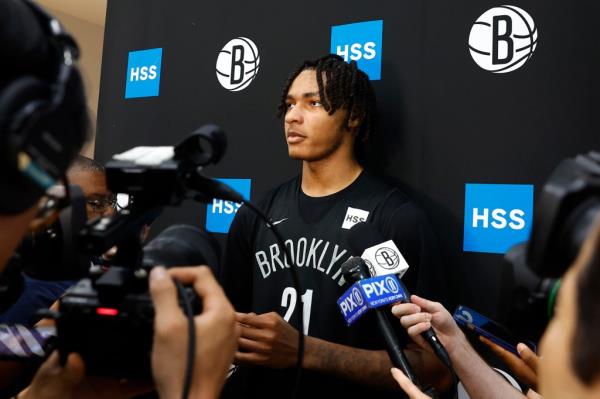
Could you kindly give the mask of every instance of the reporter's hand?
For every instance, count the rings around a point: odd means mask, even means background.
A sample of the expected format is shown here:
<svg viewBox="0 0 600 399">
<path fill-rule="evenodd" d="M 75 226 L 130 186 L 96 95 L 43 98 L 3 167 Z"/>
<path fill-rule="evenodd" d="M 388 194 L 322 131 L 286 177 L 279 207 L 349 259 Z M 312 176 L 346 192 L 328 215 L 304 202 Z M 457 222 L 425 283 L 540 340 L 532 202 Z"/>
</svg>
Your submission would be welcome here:
<svg viewBox="0 0 600 399">
<path fill-rule="evenodd" d="M 157 389 L 162 399 L 179 399 L 182 394 L 188 346 L 188 321 L 179 305 L 176 288 L 173 280 L 192 285 L 202 301 L 203 306 L 202 313 L 194 318 L 196 334 L 196 349 L 192 383 L 190 396 L 201 399 L 217 397 L 223 385 L 236 348 L 240 330 L 235 321 L 235 311 L 207 266 L 196 267 L 172 268 L 167 271 L 161 267 L 156 267 L 152 270 L 150 278 L 150 289 L 156 312 L 154 326 L 155 330 L 152 357 L 152 370 Z"/>
<path fill-rule="evenodd" d="M 402 390 L 407 394 L 410 399 L 432 399 L 426 395 L 400 370 L 396 368 L 392 368 L 391 371 L 393 377 L 398 383 Z"/>
<path fill-rule="evenodd" d="M 26 399 L 68 399 L 74 397 L 75 392 L 85 375 L 85 369 L 83 361 L 79 355 L 74 353 L 70 354 L 67 359 L 67 363 L 63 366 L 60 364 L 58 351 L 54 351 L 46 361 L 42 365 L 35 375 L 31 384 L 26 390 L 23 397 Z"/>
<path fill-rule="evenodd" d="M 298 331 L 281 317 L 278 313 L 274 312 L 257 315 L 253 313 L 236 313 L 236 319 L 241 325 L 241 335 L 239 339 L 239 349 L 235 356 L 236 364 L 257 365 L 275 368 L 287 368 L 294 367 L 297 361 L 298 341 Z"/>
<path fill-rule="evenodd" d="M 400 323 L 407 331 L 412 340 L 416 342 L 420 347 L 432 353 L 433 352 L 431 348 L 420 334 L 433 327 L 439 339 L 446 349 L 450 352 L 467 339 L 453 319 L 450 313 L 440 303 L 427 300 L 416 295 L 412 295 L 411 298 L 412 303 L 403 303 L 392 306 L 392 313 L 400 319 Z"/>
<path fill-rule="evenodd" d="M 519 357 L 496 344 L 484 337 L 479 337 L 480 341 L 490 348 L 514 373 L 519 379 L 529 387 L 536 390 L 538 382 L 537 373 L 539 358 L 528 346 L 520 342 L 517 346 L 517 350 L 519 353 Z"/>
</svg>

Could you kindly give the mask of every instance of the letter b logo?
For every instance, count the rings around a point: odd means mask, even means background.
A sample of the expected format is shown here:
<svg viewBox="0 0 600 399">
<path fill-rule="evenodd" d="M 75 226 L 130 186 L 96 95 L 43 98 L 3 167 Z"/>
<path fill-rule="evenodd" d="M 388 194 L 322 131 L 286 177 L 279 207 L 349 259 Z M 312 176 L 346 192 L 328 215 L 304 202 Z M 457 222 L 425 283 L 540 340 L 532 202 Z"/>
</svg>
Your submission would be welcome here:
<svg viewBox="0 0 600 399">
<path fill-rule="evenodd" d="M 483 69 L 496 73 L 505 73 L 513 71 L 523 66 L 532 56 L 537 47 L 538 31 L 534 21 L 530 15 L 522 9 L 514 6 L 507 5 L 489 9 L 478 18 L 471 29 L 469 37 L 469 50 L 474 61 Z"/>
<path fill-rule="evenodd" d="M 218 80 L 223 87 L 231 91 L 240 91 L 248 87 L 258 74 L 260 60 L 256 44 L 248 38 L 243 37 L 239 37 L 230 41 L 223 47 L 218 56 L 216 64 L 216 72 Z"/>
</svg>

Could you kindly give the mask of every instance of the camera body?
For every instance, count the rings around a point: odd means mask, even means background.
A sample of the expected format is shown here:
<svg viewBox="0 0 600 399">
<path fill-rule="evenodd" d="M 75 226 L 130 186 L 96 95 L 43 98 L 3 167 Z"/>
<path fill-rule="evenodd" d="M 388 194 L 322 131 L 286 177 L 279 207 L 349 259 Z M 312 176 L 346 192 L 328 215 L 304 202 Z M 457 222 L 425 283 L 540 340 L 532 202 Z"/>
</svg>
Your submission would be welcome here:
<svg viewBox="0 0 600 399">
<path fill-rule="evenodd" d="M 122 378 L 147 379 L 151 378 L 151 364 L 150 360 L 152 344 L 154 312 L 152 301 L 146 290 L 132 290 L 124 295 L 118 302 L 102 298 L 92 279 L 87 278 L 78 282 L 74 287 L 70 288 L 60 301 L 60 316 L 57 320 L 57 344 L 62 357 L 73 351 L 81 355 L 86 365 L 86 372 L 91 375 Z M 111 267 L 116 273 L 127 275 L 125 271 L 117 267 Z M 137 283 L 147 285 L 147 279 L 141 279 Z"/>
<path fill-rule="evenodd" d="M 600 215 L 600 152 L 591 151 L 562 161 L 553 171 L 544 185 L 538 197 L 531 236 L 528 242 L 516 245 L 507 252 L 504 259 L 505 264 L 502 289 L 501 317 L 517 334 L 536 340 L 540 338 L 552 316 L 560 283 L 560 278 L 576 258 L 586 238 Z"/>
<path fill-rule="evenodd" d="M 208 233 L 194 227 L 165 230 L 166 235 L 158 245 L 151 245 L 145 262 L 140 231 L 159 215 L 163 207 L 179 205 L 186 198 L 208 201 L 219 193 L 214 191 L 217 183 L 198 174 L 202 166 L 220 159 L 226 143 L 224 133 L 215 125 L 205 125 L 175 147 L 139 147 L 115 156 L 106 166 L 108 188 L 113 192 L 128 194 L 134 198 L 132 206 L 113 216 L 90 221 L 78 234 L 77 247 L 84 253 L 99 256 L 114 246 L 118 248 L 108 267 L 92 266 L 89 275 L 67 291 L 60 301 L 60 313 L 56 318 L 58 351 L 64 359 L 71 352 L 79 353 L 85 362 L 87 374 L 108 377 L 150 380 L 154 314 L 153 303 L 148 290 L 148 279 L 151 268 L 156 265 L 175 266 L 206 264 L 212 260 L 213 266 L 218 267 L 218 250 L 209 241 Z M 193 314 L 201 313 L 201 303 L 193 290 L 188 287 L 180 290 L 179 301 L 182 308 L 190 308 Z"/>
<path fill-rule="evenodd" d="M 79 353 L 85 361 L 87 374 L 108 377 L 151 380 L 151 354 L 153 334 L 154 308 L 148 289 L 148 269 L 139 269 L 137 273 L 131 273 L 129 268 L 113 266 L 96 278 L 84 278 L 67 291 L 60 302 L 60 316 L 57 320 L 57 345 L 61 354 L 65 356 L 72 352 Z M 183 300 L 191 304 L 194 315 L 201 313 L 201 302 L 192 289 L 184 288 L 185 298 L 180 298 L 180 305 L 184 307 Z"/>
</svg>

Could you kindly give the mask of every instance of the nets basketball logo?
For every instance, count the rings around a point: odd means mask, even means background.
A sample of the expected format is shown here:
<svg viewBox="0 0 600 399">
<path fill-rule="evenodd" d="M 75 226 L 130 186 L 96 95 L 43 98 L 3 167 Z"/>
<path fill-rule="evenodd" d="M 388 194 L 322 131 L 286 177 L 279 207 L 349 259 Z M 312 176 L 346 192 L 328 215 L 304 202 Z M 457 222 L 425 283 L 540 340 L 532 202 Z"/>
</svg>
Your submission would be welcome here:
<svg viewBox="0 0 600 399">
<path fill-rule="evenodd" d="M 489 10 L 480 16 L 474 24 L 470 32 L 469 41 L 469 47 L 472 58 L 483 69 L 496 73 L 505 73 L 513 71 L 523 66 L 532 56 L 537 47 L 538 31 L 532 18 L 529 14 L 520 8 L 508 5 L 504 5 Z"/>
<path fill-rule="evenodd" d="M 221 85 L 228 90 L 233 91 L 240 91 L 248 87 L 257 75 L 259 68 L 259 62 L 260 60 L 257 47 L 253 41 L 244 37 L 239 37 L 230 41 L 223 47 L 218 56 L 216 64 L 216 75 Z"/>
<path fill-rule="evenodd" d="M 390 248 L 384 247 L 376 251 L 375 258 L 379 266 L 380 266 L 386 269 L 393 269 L 399 265 L 399 257 L 397 252 Z"/>
</svg>

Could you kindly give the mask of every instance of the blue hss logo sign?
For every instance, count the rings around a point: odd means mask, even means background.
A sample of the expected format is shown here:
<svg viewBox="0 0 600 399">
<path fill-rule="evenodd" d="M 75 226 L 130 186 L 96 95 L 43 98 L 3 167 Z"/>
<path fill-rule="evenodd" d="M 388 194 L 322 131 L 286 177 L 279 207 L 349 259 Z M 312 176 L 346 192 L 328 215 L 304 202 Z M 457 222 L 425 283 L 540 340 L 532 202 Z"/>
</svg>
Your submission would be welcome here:
<svg viewBox="0 0 600 399">
<path fill-rule="evenodd" d="M 207 206 L 206 223 L 206 228 L 208 232 L 224 233 L 228 233 L 231 224 L 235 215 L 242 204 L 229 201 L 225 201 L 221 199 L 213 199 L 211 203 Z M 251 183 L 251 179 L 215 179 L 229 186 L 236 191 L 241 194 L 244 199 L 250 200 Z"/>
<path fill-rule="evenodd" d="M 156 48 L 147 50 L 133 51 L 129 52 L 126 83 L 125 98 L 135 98 L 155 96 L 159 95 L 161 65 L 162 57 L 162 48 Z"/>
<path fill-rule="evenodd" d="M 406 300 L 406 296 L 402 288 L 398 279 L 395 275 L 384 275 L 361 280 L 352 285 L 340 298 L 337 303 L 348 325 L 352 324 L 370 308 L 375 308 Z"/>
<path fill-rule="evenodd" d="M 331 29 L 331 37 L 330 52 L 341 56 L 348 62 L 353 60 L 357 62 L 358 67 L 368 75 L 371 80 L 381 80 L 382 44 L 383 20 L 370 21 L 334 26 Z"/>
<path fill-rule="evenodd" d="M 489 184 L 467 184 L 465 191 L 464 232 L 463 251 L 505 254 L 514 245 L 528 240 L 530 235 L 533 213 L 533 197 L 534 189 L 533 185 Z"/>
<path fill-rule="evenodd" d="M 394 275 L 387 275 L 383 276 L 379 276 L 359 281 L 358 283 L 360 286 L 367 304 L 370 308 L 374 308 L 394 303 L 406 299 L 405 293 L 402 289 L 398 278 Z"/>
</svg>

